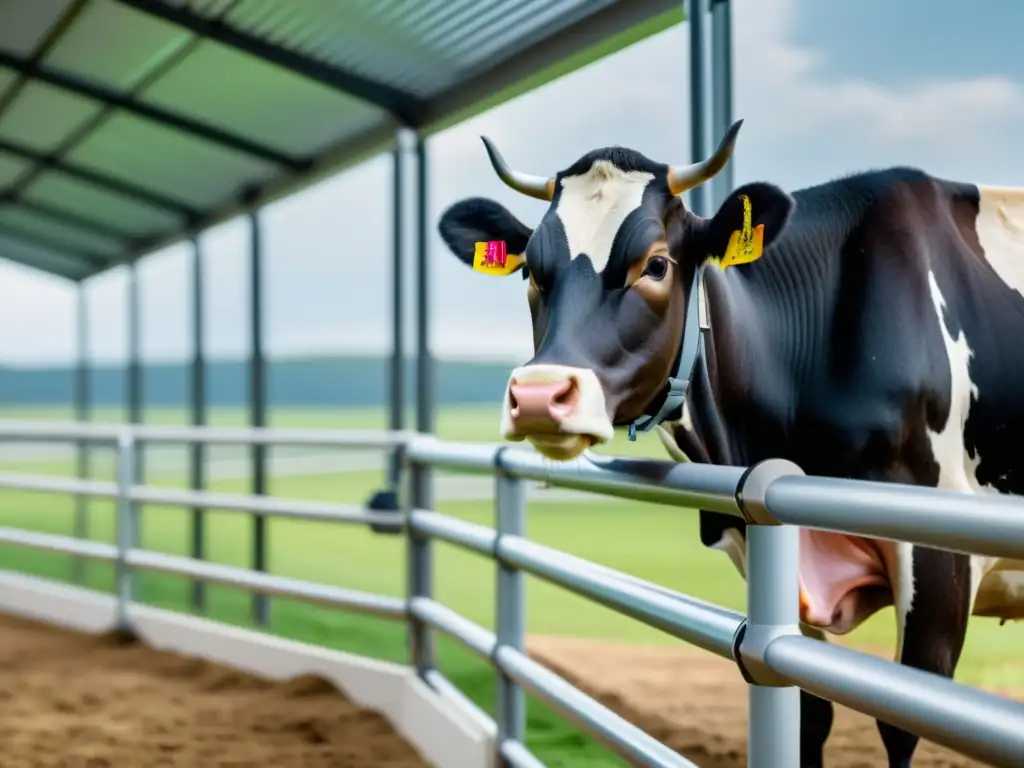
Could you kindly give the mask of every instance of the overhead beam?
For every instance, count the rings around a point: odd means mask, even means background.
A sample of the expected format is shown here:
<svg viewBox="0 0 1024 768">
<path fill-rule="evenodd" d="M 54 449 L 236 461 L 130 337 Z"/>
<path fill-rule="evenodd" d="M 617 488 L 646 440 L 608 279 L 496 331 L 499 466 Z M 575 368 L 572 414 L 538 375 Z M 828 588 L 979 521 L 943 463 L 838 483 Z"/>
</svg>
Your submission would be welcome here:
<svg viewBox="0 0 1024 768">
<path fill-rule="evenodd" d="M 84 167 L 50 154 L 42 153 L 20 144 L 12 142 L 8 139 L 0 138 L 0 151 L 31 161 L 42 167 L 52 169 L 102 188 L 108 191 L 169 212 L 182 216 L 190 223 L 200 218 L 201 214 L 199 210 L 168 196 Z"/>
<path fill-rule="evenodd" d="M 69 261 L 59 254 L 45 253 L 46 264 L 42 263 L 40 260 L 27 258 L 11 253 L 7 250 L 3 250 L 0 259 L 21 265 L 45 274 L 60 277 L 69 281 L 78 282 L 88 277 L 89 273 L 86 269 L 82 269 L 78 263 Z M 4 240 L 4 235 L 0 231 L 0 240 Z"/>
<path fill-rule="evenodd" d="M 310 161 L 303 158 L 296 158 L 241 136 L 162 108 L 147 104 L 75 76 L 37 63 L 19 58 L 0 50 L 0 65 L 26 76 L 106 105 L 155 122 L 180 133 L 185 133 L 218 145 L 283 167 L 293 172 L 301 172 L 309 167 Z"/>
<path fill-rule="evenodd" d="M 43 249 L 55 257 L 81 263 L 87 267 L 86 271 L 91 271 L 105 269 L 117 263 L 116 259 L 69 249 L 63 244 L 37 234 L 6 223 L 0 223 L 0 237 L 5 237 L 12 240 L 20 241 L 32 247 Z"/>
<path fill-rule="evenodd" d="M 80 229 L 102 236 L 120 241 L 127 248 L 134 246 L 136 240 L 130 234 L 109 225 L 51 205 L 22 197 L 6 200 L 0 195 L 0 206 L 6 203 L 15 207 L 19 207 L 48 218 L 54 221 L 71 224 Z"/>
<path fill-rule="evenodd" d="M 510 42 L 490 55 L 479 71 L 428 101 L 420 122 L 420 135 L 425 138 L 538 87 L 543 84 L 578 69 L 628 45 L 680 22 L 684 17 L 684 4 L 678 0 L 615 0 L 601 3 L 596 11 L 582 10 L 576 19 L 554 33 L 546 27 L 523 39 L 512 38 Z"/>
<path fill-rule="evenodd" d="M 301 76 L 370 103 L 389 112 L 405 125 L 416 125 L 423 103 L 415 95 L 336 66 L 317 61 L 242 31 L 218 19 L 206 18 L 186 9 L 155 0 L 116 0 L 122 5 L 130 7 L 186 29 L 203 38 L 251 55 Z"/>
</svg>

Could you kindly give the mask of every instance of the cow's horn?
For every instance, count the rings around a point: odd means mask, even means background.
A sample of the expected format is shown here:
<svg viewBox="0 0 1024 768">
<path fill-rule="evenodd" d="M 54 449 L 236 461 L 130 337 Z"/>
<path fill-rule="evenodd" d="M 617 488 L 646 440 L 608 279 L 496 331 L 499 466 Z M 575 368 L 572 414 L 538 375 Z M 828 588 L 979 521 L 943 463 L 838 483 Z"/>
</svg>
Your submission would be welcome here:
<svg viewBox="0 0 1024 768">
<path fill-rule="evenodd" d="M 707 181 L 715 176 L 725 165 L 732 155 L 736 139 L 743 121 L 742 119 L 735 122 L 726 132 L 714 154 L 706 160 L 686 166 L 673 166 L 668 169 L 668 184 L 670 191 L 673 195 L 678 195 Z"/>
<path fill-rule="evenodd" d="M 549 201 L 553 198 L 554 186 L 554 178 L 531 175 L 512 170 L 506 163 L 489 138 L 483 135 L 481 137 L 496 173 L 507 186 L 521 193 L 542 200 Z"/>
</svg>

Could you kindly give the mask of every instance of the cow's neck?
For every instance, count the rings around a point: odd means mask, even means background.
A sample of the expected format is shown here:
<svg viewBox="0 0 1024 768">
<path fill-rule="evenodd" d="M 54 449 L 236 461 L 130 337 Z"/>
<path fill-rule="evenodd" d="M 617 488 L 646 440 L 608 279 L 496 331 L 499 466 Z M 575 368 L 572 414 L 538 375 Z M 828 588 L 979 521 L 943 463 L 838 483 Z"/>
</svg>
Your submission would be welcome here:
<svg viewBox="0 0 1024 768">
<path fill-rule="evenodd" d="M 823 360 L 824 339 L 813 338 L 813 330 L 826 327 L 826 318 L 814 316 L 827 311 L 821 299 L 829 293 L 824 283 L 828 280 L 820 261 L 814 262 L 802 255 L 803 249 L 783 251 L 776 247 L 767 252 L 761 261 L 742 269 L 721 270 L 713 267 L 705 271 L 710 328 L 703 357 L 698 363 L 679 425 L 688 436 L 688 446 L 679 445 L 693 460 L 744 466 L 771 457 L 785 457 L 787 436 L 791 433 L 806 371 L 817 361 Z"/>
</svg>

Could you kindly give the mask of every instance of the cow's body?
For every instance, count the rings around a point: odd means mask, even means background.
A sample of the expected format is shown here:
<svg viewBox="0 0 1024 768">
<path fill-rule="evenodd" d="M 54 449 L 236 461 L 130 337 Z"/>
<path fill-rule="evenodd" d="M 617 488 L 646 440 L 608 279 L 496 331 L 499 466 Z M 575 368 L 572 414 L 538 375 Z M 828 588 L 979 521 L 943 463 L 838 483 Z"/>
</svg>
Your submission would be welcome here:
<svg viewBox="0 0 1024 768">
<path fill-rule="evenodd" d="M 809 474 L 919 484 L 972 493 L 1024 493 L 1024 455 L 1012 438 L 1024 433 L 1024 343 L 1024 224 L 1024 190 L 995 190 L 937 180 L 917 171 L 900 169 L 864 174 L 795 193 L 796 209 L 785 231 L 760 260 L 742 270 L 710 271 L 706 277 L 712 341 L 691 386 L 680 420 L 660 427 L 667 450 L 675 458 L 745 466 L 773 456 L 793 460 Z M 897 660 L 952 677 L 971 614 L 1012 620 L 1024 618 L 1024 561 L 950 554 L 899 542 L 872 542 L 891 576 L 874 578 L 855 537 L 801 530 L 801 569 L 809 550 L 822 553 L 823 569 L 844 570 L 843 581 L 868 580 L 833 616 L 827 606 L 811 617 L 816 628 L 844 634 L 883 606 L 895 605 L 898 634 Z M 704 545 L 725 551 L 745 578 L 743 529 L 733 517 L 701 511 L 701 535 Z M 831 706 L 805 695 L 807 729 L 827 732 Z M 898 730 L 882 728 L 886 743 L 906 740 Z M 907 754 L 907 746 L 896 743 L 889 750 L 894 757 Z"/>
<path fill-rule="evenodd" d="M 727 271 L 713 265 L 739 215 L 728 201 L 713 219 L 700 219 L 681 208 L 667 170 L 633 153 L 623 161 L 612 150 L 585 158 L 540 189 L 555 198 L 541 225 L 520 241 L 529 263 L 537 356 L 510 378 L 502 434 L 511 439 L 527 438 L 552 458 L 569 458 L 606 437 L 609 429 L 658 408 L 664 380 L 678 354 L 684 296 L 703 263 L 710 327 L 683 406 L 659 429 L 667 450 L 675 459 L 746 466 L 768 458 L 788 458 L 813 475 L 919 484 L 970 493 L 1024 493 L 1024 453 L 1015 445 L 1024 427 L 1024 192 L 941 181 L 914 169 L 867 172 L 788 195 L 767 184 L 740 188 L 763 214 L 766 248 L 759 260 Z M 970 614 L 1024 619 L 1024 562 L 960 555 L 911 545 L 801 530 L 801 620 L 808 633 L 847 633 L 880 608 L 895 605 L 899 638 L 895 658 L 906 664 L 951 677 L 961 651 Z M 819 767 L 832 718 L 832 704 L 804 695 L 801 764 Z M 703 544 L 726 551 L 745 578 L 744 525 L 732 517 L 701 511 Z M 452 251 L 460 253 L 459 228 L 476 221 L 477 232 L 522 236 L 496 213 L 460 212 L 441 224 Z M 880 722 L 879 728 L 893 767 L 907 768 L 918 738 Z M 665 253 L 669 263 L 651 267 Z"/>
</svg>

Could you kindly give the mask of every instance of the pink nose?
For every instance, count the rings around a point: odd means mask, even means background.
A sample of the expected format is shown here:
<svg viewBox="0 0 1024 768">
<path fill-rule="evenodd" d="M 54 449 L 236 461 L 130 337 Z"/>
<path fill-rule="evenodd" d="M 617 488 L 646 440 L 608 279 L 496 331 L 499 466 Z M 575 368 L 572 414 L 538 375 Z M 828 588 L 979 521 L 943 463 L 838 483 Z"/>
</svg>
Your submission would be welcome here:
<svg viewBox="0 0 1024 768">
<path fill-rule="evenodd" d="M 571 415 L 577 404 L 579 397 L 578 386 L 574 378 L 568 378 L 560 381 L 548 383 L 519 383 L 513 380 L 510 385 L 510 414 L 512 422 L 516 429 L 522 431 L 557 431 L 561 423 Z"/>
</svg>

